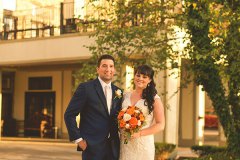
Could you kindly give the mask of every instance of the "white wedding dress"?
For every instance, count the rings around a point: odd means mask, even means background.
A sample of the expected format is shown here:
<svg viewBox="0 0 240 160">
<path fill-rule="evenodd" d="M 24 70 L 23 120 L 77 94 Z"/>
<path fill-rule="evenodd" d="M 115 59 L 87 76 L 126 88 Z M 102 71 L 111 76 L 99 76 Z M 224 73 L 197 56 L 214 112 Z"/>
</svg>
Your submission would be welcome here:
<svg viewBox="0 0 240 160">
<path fill-rule="evenodd" d="M 124 140 L 121 136 L 120 155 L 120 160 L 154 160 L 155 151 L 154 140 L 154 135 L 150 135 L 146 136 L 143 136 L 139 138 L 129 140 L 127 144 L 124 144 Z M 150 115 L 149 112 L 148 108 L 145 104 L 144 106 L 144 99 L 140 99 L 135 105 L 137 107 L 141 109 L 145 117 L 146 125 L 141 129 L 147 128 L 152 125 L 152 124 L 154 120 L 153 113 L 152 111 Z M 127 108 L 125 107 L 131 106 L 131 99 L 130 101 L 131 92 L 127 92 L 124 96 L 124 99 L 122 104 L 122 108 Z M 154 99 L 159 98 L 160 98 L 157 94 Z"/>
</svg>

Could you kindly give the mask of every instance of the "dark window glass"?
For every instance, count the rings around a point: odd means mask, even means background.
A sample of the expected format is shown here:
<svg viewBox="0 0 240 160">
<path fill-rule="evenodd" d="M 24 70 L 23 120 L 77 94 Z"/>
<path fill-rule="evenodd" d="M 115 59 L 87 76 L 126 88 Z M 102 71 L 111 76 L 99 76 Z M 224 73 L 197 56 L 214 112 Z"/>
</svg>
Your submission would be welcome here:
<svg viewBox="0 0 240 160">
<path fill-rule="evenodd" d="M 3 72 L 2 75 L 2 92 L 4 92 L 13 93 L 14 87 L 14 73 L 12 72 Z"/>
<path fill-rule="evenodd" d="M 52 77 L 31 77 L 29 78 L 28 89 L 31 90 L 48 90 L 52 89 Z"/>
</svg>

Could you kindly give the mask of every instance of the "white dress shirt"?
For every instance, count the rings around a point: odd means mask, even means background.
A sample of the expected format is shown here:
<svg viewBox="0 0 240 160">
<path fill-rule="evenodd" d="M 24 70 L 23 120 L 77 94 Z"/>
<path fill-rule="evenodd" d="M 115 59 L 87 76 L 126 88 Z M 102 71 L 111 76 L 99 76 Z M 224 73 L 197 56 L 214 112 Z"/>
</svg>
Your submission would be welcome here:
<svg viewBox="0 0 240 160">
<path fill-rule="evenodd" d="M 99 80 L 103 90 L 104 94 L 106 94 L 105 91 L 106 93 L 107 91 L 107 95 L 105 95 L 108 109 L 109 114 L 110 112 L 112 100 L 112 95 L 111 82 L 107 84 L 108 83 L 105 83 L 99 76 L 98 78 Z"/>
</svg>

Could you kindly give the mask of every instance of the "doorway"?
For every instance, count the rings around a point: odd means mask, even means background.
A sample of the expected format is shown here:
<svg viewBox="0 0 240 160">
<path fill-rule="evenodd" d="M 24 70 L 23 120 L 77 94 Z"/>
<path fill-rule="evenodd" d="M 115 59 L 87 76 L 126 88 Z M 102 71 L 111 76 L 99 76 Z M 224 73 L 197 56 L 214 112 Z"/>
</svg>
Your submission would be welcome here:
<svg viewBox="0 0 240 160">
<path fill-rule="evenodd" d="M 16 128 L 16 119 L 13 118 L 13 101 L 14 89 L 14 85 L 15 73 L 13 72 L 7 72 L 7 71 L 2 73 L 2 80 L 0 83 L 2 83 L 2 111 L 1 115 L 3 124 L 2 133 L 3 136 L 13 137 L 17 135 Z"/>
<path fill-rule="evenodd" d="M 205 99 L 206 99 L 205 103 L 205 107 L 204 130 L 204 145 L 212 145 L 217 146 L 219 145 L 220 135 L 220 126 L 217 115 L 216 114 L 214 110 L 214 107 L 212 106 L 212 102 L 210 98 L 206 95 L 205 94 Z"/>
<path fill-rule="evenodd" d="M 26 92 L 25 95 L 25 110 L 24 131 L 24 136 L 27 137 L 33 137 L 52 138 L 54 134 L 53 131 L 55 116 L 55 92 Z"/>
</svg>

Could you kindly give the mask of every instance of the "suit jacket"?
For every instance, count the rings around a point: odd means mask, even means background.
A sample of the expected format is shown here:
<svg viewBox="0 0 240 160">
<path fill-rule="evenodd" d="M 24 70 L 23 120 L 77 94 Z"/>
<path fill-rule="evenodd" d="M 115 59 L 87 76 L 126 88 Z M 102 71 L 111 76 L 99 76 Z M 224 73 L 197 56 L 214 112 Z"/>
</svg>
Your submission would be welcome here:
<svg viewBox="0 0 240 160">
<path fill-rule="evenodd" d="M 80 84 L 74 94 L 68 106 L 64 115 L 65 122 L 68 130 L 69 136 L 70 141 L 73 141 L 81 137 L 87 141 L 88 146 L 87 148 L 91 149 L 91 147 L 95 147 L 96 152 L 102 152 L 101 149 L 96 148 L 102 148 L 110 138 L 113 143 L 115 145 L 111 147 L 115 153 L 119 154 L 119 140 L 117 120 L 117 115 L 121 107 L 121 103 L 122 99 L 116 97 L 115 92 L 119 88 L 112 84 L 111 89 L 112 87 L 112 104 L 110 114 L 108 113 L 107 104 L 103 91 L 103 90 L 98 78 L 94 80 Z M 76 117 L 80 112 L 80 124 L 78 129 L 76 121 Z"/>
</svg>

